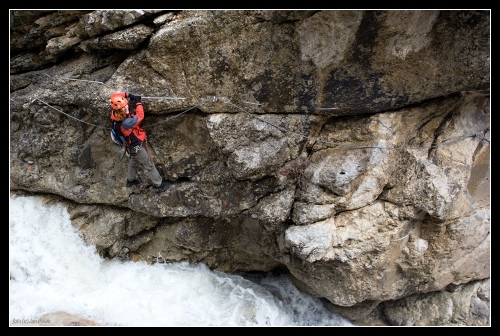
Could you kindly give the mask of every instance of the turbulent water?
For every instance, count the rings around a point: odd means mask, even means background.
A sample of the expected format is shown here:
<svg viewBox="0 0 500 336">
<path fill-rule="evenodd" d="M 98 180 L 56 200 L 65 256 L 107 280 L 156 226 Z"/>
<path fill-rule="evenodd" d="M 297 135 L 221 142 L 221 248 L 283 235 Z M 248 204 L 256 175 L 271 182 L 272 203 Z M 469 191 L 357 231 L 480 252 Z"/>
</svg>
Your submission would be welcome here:
<svg viewBox="0 0 500 336">
<path fill-rule="evenodd" d="M 202 264 L 195 265 L 182 262 L 150 265 L 140 262 L 106 261 L 99 256 L 94 248 L 85 244 L 77 231 L 71 224 L 67 209 L 59 204 L 46 205 L 38 196 L 20 196 L 10 195 L 10 242 L 9 321 L 38 319 L 46 314 L 62 311 L 80 316 L 104 326 L 353 326 L 349 321 L 325 309 L 319 300 L 299 292 L 285 276 L 269 275 L 254 281 L 238 275 L 212 271 Z"/>
</svg>

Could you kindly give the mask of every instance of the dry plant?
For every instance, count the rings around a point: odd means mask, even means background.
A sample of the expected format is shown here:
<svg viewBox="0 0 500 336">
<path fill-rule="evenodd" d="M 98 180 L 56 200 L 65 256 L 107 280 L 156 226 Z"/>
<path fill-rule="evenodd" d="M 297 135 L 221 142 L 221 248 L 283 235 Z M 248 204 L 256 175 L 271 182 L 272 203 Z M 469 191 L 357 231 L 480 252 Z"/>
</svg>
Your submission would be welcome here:
<svg viewBox="0 0 500 336">
<path fill-rule="evenodd" d="M 308 163 L 307 159 L 301 157 L 292 162 L 289 167 L 283 170 L 282 174 L 295 183 L 298 188 L 304 190 L 311 178 L 311 174 L 306 173 L 307 163 Z"/>
</svg>

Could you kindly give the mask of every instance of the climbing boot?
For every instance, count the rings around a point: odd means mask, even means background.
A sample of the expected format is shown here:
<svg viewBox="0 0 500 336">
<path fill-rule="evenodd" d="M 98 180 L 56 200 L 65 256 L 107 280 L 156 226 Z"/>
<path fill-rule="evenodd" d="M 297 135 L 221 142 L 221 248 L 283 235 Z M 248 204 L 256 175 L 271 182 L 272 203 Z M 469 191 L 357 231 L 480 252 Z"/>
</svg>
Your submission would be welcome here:
<svg viewBox="0 0 500 336">
<path fill-rule="evenodd" d="M 152 189 L 159 192 L 167 190 L 169 188 L 169 184 L 163 181 L 162 182 L 159 186 L 155 186 L 151 187 L 154 188 Z"/>
<path fill-rule="evenodd" d="M 132 186 L 137 185 L 142 183 L 142 181 L 139 177 L 139 179 L 129 180 L 126 181 L 126 187 L 129 188 Z"/>
</svg>

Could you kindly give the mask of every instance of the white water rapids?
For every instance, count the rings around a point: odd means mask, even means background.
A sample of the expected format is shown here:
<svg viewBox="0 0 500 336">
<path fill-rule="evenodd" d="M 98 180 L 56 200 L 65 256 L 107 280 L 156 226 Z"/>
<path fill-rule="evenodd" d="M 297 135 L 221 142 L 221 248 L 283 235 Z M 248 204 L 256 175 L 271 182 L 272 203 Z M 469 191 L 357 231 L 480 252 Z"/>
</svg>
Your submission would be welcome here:
<svg viewBox="0 0 500 336">
<path fill-rule="evenodd" d="M 143 262 L 106 261 L 97 254 L 95 247 L 85 245 L 77 230 L 71 225 L 69 214 L 64 206 L 44 203 L 40 197 L 10 195 L 10 240 L 9 321 L 37 319 L 46 314 L 60 311 L 81 316 L 104 326 L 353 326 L 349 321 L 327 310 L 318 299 L 303 294 L 294 287 L 285 275 L 269 275 L 252 281 L 245 277 L 210 270 L 203 264 L 190 264 L 182 262 L 150 265 Z"/>
</svg>

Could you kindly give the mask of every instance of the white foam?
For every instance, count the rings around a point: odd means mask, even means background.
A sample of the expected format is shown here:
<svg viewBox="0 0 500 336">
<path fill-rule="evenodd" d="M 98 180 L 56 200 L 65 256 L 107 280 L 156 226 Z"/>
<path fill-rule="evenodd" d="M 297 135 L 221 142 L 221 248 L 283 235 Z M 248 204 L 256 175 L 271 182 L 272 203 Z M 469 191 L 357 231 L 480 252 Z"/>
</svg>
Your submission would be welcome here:
<svg viewBox="0 0 500 336">
<path fill-rule="evenodd" d="M 37 319 L 47 313 L 62 311 L 78 315 L 106 326 L 284 326 L 307 325 L 352 325 L 348 321 L 326 310 L 317 299 L 310 297 L 299 292 L 285 276 L 268 276 L 258 283 L 237 275 L 212 271 L 202 264 L 193 265 L 183 262 L 151 265 L 141 262 L 106 261 L 98 256 L 94 247 L 86 246 L 79 234 L 71 224 L 67 210 L 61 205 L 46 205 L 37 196 L 10 196 L 10 279 L 9 319 Z"/>
</svg>

